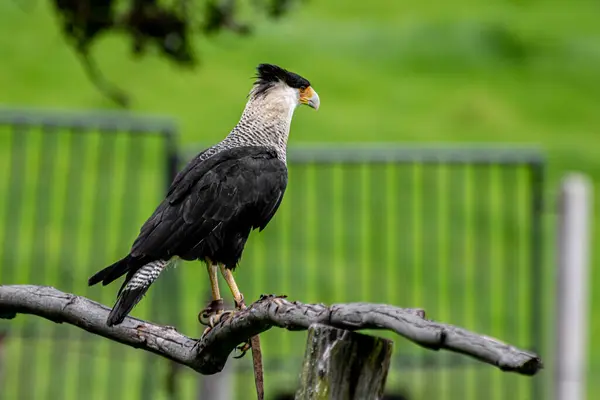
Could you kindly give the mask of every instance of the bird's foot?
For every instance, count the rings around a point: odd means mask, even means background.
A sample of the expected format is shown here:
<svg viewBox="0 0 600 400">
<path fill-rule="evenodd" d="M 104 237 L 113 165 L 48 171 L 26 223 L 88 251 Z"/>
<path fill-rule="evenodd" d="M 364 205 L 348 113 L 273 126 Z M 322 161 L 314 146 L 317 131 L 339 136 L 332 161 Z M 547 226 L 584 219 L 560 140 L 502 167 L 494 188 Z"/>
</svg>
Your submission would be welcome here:
<svg viewBox="0 0 600 400">
<path fill-rule="evenodd" d="M 288 298 L 287 297 L 287 295 L 261 294 L 259 301 L 270 300 L 274 303 L 279 306 L 283 305 L 282 299 Z"/>
<path fill-rule="evenodd" d="M 240 351 L 240 355 L 236 356 L 234 356 L 234 358 L 239 359 L 243 357 L 244 357 L 247 352 L 247 351 L 251 349 L 251 345 L 250 338 L 249 340 L 236 347 L 236 350 Z"/>
<path fill-rule="evenodd" d="M 236 310 L 224 310 L 223 299 L 217 299 L 219 300 L 214 300 L 204 309 L 198 314 L 198 319 L 201 324 L 207 326 L 203 332 L 200 340 L 203 340 L 208 333 L 220 322 L 224 321 L 224 318 L 231 318 L 236 312 Z"/>
<path fill-rule="evenodd" d="M 208 306 L 201 311 L 198 315 L 198 320 L 200 324 L 207 326 L 203 332 L 201 336 L 200 340 L 203 340 L 208 333 L 220 320 L 221 316 L 224 312 L 224 307 L 222 299 L 218 299 L 210 302 Z"/>
<path fill-rule="evenodd" d="M 264 300 L 276 298 L 274 299 L 283 299 L 287 298 L 287 295 L 283 295 L 267 294 L 261 294 L 259 298 L 259 301 Z"/>
<path fill-rule="evenodd" d="M 208 333 L 219 323 L 223 321 L 225 317 L 230 318 L 237 312 L 234 310 L 225 310 L 213 315 L 209 316 L 206 324 L 207 326 L 203 332 L 201 336 L 200 340 L 203 340 Z"/>
<path fill-rule="evenodd" d="M 213 317 L 223 313 L 224 309 L 223 299 L 218 299 L 210 302 L 208 306 L 201 311 L 198 315 L 198 320 L 200 324 L 210 326 L 214 326 L 215 322 L 213 321 Z"/>
<path fill-rule="evenodd" d="M 236 309 L 241 310 L 247 308 L 245 304 L 244 297 L 244 296 L 241 292 L 240 294 L 240 298 L 238 299 L 234 299 Z"/>
<path fill-rule="evenodd" d="M 203 332 L 201 338 L 201 340 L 205 338 L 206 334 L 208 334 L 217 324 L 220 320 L 222 313 L 218 313 L 220 314 L 211 315 L 208 319 L 207 323 L 203 325 L 207 325 Z"/>
</svg>

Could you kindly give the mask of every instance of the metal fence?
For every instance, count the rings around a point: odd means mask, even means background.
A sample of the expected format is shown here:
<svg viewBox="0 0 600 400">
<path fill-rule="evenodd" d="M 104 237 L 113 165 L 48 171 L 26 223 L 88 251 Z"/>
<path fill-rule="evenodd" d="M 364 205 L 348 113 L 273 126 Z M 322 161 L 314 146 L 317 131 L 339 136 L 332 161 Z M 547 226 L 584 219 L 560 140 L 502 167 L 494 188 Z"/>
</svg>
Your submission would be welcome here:
<svg viewBox="0 0 600 400">
<path fill-rule="evenodd" d="M 62 290 L 86 296 L 110 305 L 114 303 L 115 289 L 87 288 L 87 277 L 128 251 L 140 225 L 161 199 L 176 167 L 175 127 L 171 120 L 146 117 L 140 118 L 118 113 L 61 113 L 20 110 L 1 110 L 0 119 L 0 284 L 27 283 L 54 286 Z M 106 343 L 100 338 L 71 327 L 52 323 L 35 317 L 23 316 L 10 321 L 0 320 L 0 330 L 4 335 L 0 399 L 82 399 L 93 393 L 99 398 L 125 397 L 132 392 L 152 397 L 143 382 L 154 380 L 156 358 L 122 350 L 122 346 Z M 169 311 L 160 301 L 166 291 L 159 290 L 140 310 L 149 319 Z M 178 283 L 167 276 L 167 285 L 173 287 Z"/>
<path fill-rule="evenodd" d="M 426 309 L 429 317 L 500 338 L 522 347 L 541 351 L 545 343 L 543 335 L 542 204 L 544 159 L 534 150 L 362 146 L 351 148 L 291 148 L 289 152 L 289 186 L 279 212 L 264 232 L 252 234 L 235 277 L 249 302 L 263 293 L 284 294 L 304 302 L 371 301 Z M 89 275 L 126 253 L 140 226 L 160 200 L 175 167 L 173 125 L 167 121 L 121 117 L 0 114 L 0 163 L 0 283 L 48 284 L 112 305 L 117 287 L 86 288 Z M 1 398 L 29 399 L 80 398 L 89 393 L 98 398 L 196 398 L 199 378 L 194 373 L 158 358 L 79 331 L 28 316 L 0 324 L 8 336 L 4 340 L 4 385 L 0 386 Z M 540 379 L 506 374 L 461 356 L 421 349 L 397 337 L 387 392 L 402 393 L 405 399 L 542 399 Z M 162 275 L 133 315 L 170 325 L 191 336 L 202 332 L 195 315 L 205 306 L 208 286 L 204 268 L 197 263 L 184 263 Z M 295 390 L 306 334 L 274 330 L 263 334 L 267 396 L 271 397 Z M 253 384 L 250 356 L 228 361 L 238 399 L 252 398 Z M 180 161 L 187 161 L 198 148 L 186 150 Z"/>
</svg>

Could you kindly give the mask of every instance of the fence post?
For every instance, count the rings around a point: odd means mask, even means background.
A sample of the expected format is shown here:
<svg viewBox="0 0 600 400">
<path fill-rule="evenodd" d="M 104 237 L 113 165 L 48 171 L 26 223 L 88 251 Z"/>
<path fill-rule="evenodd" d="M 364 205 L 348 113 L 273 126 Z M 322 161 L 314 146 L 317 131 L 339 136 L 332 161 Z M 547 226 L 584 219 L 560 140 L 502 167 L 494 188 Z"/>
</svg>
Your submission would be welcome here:
<svg viewBox="0 0 600 400">
<path fill-rule="evenodd" d="M 592 219 L 591 205 L 592 201 L 591 183 L 588 178 L 580 174 L 569 174 L 561 181 L 559 199 L 558 253 L 557 300 L 556 373 L 555 386 L 556 400 L 582 400 L 586 398 L 587 340 L 589 299 L 588 297 L 590 226 Z"/>
<path fill-rule="evenodd" d="M 296 400 L 329 399 L 367 400 L 372 399 L 379 399 L 383 397 L 385 384 L 390 364 L 393 342 L 387 339 L 361 334 L 314 323 L 309 329 L 306 350 L 301 375 L 300 387 L 296 394 Z"/>
<path fill-rule="evenodd" d="M 5 375 L 4 377 L 5 371 L 5 360 L 6 362 L 5 355 L 5 342 L 8 335 L 8 333 L 4 331 L 0 331 L 0 388 L 5 387 Z M 1 395 L 1 390 L 0 393 Z"/>
<path fill-rule="evenodd" d="M 222 371 L 217 374 L 211 375 L 204 375 L 200 377 L 198 391 L 198 400 L 229 400 L 235 398 L 234 393 L 234 365 L 233 360 L 229 360 L 224 367 Z"/>
</svg>

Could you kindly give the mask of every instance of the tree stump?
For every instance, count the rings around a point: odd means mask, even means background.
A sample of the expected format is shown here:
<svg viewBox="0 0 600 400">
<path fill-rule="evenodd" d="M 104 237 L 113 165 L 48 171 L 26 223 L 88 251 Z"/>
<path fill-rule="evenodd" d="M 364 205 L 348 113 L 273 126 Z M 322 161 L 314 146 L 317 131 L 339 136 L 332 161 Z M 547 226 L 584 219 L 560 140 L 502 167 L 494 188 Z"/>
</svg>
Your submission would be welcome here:
<svg viewBox="0 0 600 400">
<path fill-rule="evenodd" d="M 379 399 L 383 397 L 385 384 L 390 364 L 393 342 L 389 340 L 331 327 L 319 324 L 314 324 L 309 327 L 306 350 L 301 375 L 300 387 L 296 394 L 296 400 L 308 400 L 319 399 L 344 400 L 359 399 L 364 400 Z"/>
</svg>

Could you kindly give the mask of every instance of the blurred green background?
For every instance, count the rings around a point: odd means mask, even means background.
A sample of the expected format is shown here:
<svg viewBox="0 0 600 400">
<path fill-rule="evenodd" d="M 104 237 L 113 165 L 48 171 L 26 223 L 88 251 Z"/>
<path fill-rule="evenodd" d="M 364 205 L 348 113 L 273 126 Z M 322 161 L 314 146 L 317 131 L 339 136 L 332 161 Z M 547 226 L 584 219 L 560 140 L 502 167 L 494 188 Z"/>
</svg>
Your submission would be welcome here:
<svg viewBox="0 0 600 400">
<path fill-rule="evenodd" d="M 129 55 L 129 43 L 116 36 L 103 38 L 92 51 L 107 78 L 128 91 L 133 96 L 133 111 L 173 116 L 181 127 L 180 147 L 219 141 L 239 118 L 258 62 L 276 63 L 306 76 L 320 94 L 322 105 L 318 113 L 301 107 L 295 114 L 289 145 L 382 142 L 455 143 L 503 143 L 507 145 L 539 145 L 548 155 L 546 271 L 553 272 L 553 211 L 557 180 L 568 170 L 578 170 L 590 174 L 595 182 L 600 174 L 600 112 L 600 26 L 597 22 L 600 4 L 590 1 L 491 1 L 351 2 L 338 0 L 325 2 L 309 1 L 278 22 L 264 21 L 257 25 L 254 35 L 243 39 L 228 33 L 197 41 L 202 66 L 194 71 L 182 70 L 154 56 L 134 61 Z M 72 50 L 65 44 L 47 2 L 15 2 L 0 3 L 0 103 L 11 106 L 28 106 L 58 109 L 99 109 L 115 107 L 88 82 Z M 600 396 L 600 382 L 592 377 L 600 375 L 600 346 L 591 342 L 589 357 L 589 398 Z M 600 306 L 600 299 L 593 289 L 600 285 L 598 274 L 592 274 L 591 338 L 600 332 L 600 320 L 592 318 Z M 131 236 L 159 198 L 137 213 L 128 229 Z M 92 292 L 106 303 L 112 302 L 112 290 Z M 306 301 L 343 301 L 333 296 L 326 299 L 302 298 Z M 250 292 L 254 295 L 269 291 L 258 287 Z M 149 305 L 140 305 L 141 316 Z M 550 291 L 553 281 L 543 282 Z M 279 224 L 290 223 L 284 215 Z M 118 244 L 124 252 L 129 243 Z M 87 278 L 87 270 L 78 279 Z"/>
</svg>

